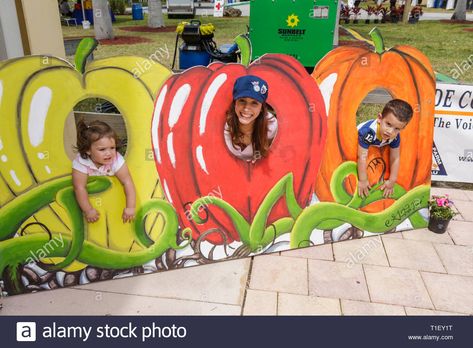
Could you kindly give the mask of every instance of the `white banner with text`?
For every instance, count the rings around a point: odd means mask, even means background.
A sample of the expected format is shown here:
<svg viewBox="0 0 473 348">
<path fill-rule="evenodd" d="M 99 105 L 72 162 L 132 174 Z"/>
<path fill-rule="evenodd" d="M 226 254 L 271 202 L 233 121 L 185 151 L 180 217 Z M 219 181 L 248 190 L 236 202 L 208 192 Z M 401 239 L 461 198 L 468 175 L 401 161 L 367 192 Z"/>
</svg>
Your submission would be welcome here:
<svg viewBox="0 0 473 348">
<path fill-rule="evenodd" d="M 438 181 L 473 183 L 473 85 L 466 85 L 436 83 L 434 136 L 432 170 L 432 181 Z"/>
</svg>

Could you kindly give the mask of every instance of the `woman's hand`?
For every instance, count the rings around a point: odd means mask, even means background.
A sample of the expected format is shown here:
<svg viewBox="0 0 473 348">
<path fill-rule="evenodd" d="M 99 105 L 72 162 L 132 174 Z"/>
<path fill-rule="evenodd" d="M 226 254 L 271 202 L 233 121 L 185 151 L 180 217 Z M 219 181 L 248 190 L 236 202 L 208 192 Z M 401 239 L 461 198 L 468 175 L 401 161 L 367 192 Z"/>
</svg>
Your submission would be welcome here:
<svg viewBox="0 0 473 348">
<path fill-rule="evenodd" d="M 135 208 L 125 208 L 123 211 L 122 218 L 124 223 L 129 222 L 131 222 L 135 217 Z"/>
<path fill-rule="evenodd" d="M 92 223 L 96 222 L 99 218 L 100 215 L 98 211 L 92 208 L 84 213 L 86 218 L 87 222 Z"/>
</svg>

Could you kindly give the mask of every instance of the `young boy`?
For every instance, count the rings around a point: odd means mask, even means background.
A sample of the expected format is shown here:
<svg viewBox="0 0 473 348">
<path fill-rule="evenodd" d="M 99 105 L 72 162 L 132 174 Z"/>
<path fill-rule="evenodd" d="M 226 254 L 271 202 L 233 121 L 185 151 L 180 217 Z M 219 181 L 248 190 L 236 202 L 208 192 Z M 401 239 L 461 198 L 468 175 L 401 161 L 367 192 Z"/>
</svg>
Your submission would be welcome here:
<svg viewBox="0 0 473 348">
<path fill-rule="evenodd" d="M 386 104 L 383 109 L 376 119 L 369 120 L 363 123 L 358 126 L 358 192 L 361 197 L 366 197 L 369 193 L 370 187 L 367 174 L 367 164 L 368 150 L 369 146 L 382 147 L 388 145 L 390 146 L 390 177 L 380 187 L 383 192 L 383 197 L 389 197 L 393 192 L 394 185 L 397 179 L 400 162 L 400 131 L 404 129 L 412 117 L 413 113 L 412 107 L 405 101 L 398 99 L 393 99 Z"/>
</svg>

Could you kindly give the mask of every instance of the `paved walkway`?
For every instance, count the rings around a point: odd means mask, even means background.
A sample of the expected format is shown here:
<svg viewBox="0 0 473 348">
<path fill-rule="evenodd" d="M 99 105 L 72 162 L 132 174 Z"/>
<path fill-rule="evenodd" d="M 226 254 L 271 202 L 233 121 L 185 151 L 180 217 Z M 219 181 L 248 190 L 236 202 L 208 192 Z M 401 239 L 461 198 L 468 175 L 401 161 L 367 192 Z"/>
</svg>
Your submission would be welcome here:
<svg viewBox="0 0 473 348">
<path fill-rule="evenodd" d="M 418 19 L 422 21 L 444 20 L 450 20 L 453 13 L 454 12 L 424 12 L 422 16 Z M 367 11 L 363 9 L 362 8 L 358 16 L 359 21 L 367 19 L 368 17 Z M 473 21 L 473 13 L 470 9 L 466 14 L 466 20 Z M 371 20 L 375 17 L 371 16 L 370 18 Z M 353 19 L 353 16 L 349 18 Z"/>
<path fill-rule="evenodd" d="M 450 225 L 447 233 L 438 235 L 424 229 L 354 240 L 197 267 L 89 284 L 84 286 L 17 296 L 3 299 L 3 308 L 0 313 L 4 315 L 92 315 L 473 315 L 473 191 L 433 188 L 433 194 L 449 193 L 460 213 Z"/>
<path fill-rule="evenodd" d="M 420 18 L 420 20 L 450 20 L 453 13 L 451 12 L 424 12 L 424 13 Z M 469 10 L 466 13 L 466 19 L 472 22 L 473 18 L 473 11 Z"/>
</svg>

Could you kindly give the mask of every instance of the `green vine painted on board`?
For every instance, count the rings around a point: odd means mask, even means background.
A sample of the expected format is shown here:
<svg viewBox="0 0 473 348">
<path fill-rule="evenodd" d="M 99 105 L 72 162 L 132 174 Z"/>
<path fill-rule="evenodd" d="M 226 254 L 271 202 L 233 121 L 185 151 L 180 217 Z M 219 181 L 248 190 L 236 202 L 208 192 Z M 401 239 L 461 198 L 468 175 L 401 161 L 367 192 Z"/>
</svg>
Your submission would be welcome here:
<svg viewBox="0 0 473 348">
<path fill-rule="evenodd" d="M 185 229 L 180 233 L 185 242 L 179 246 L 176 241 L 179 228 L 177 213 L 171 204 L 161 199 L 152 199 L 140 205 L 133 224 L 134 240 L 143 248 L 139 251 L 127 252 L 112 250 L 95 244 L 85 239 L 85 228 L 82 213 L 75 199 L 70 175 L 40 185 L 10 201 L 0 209 L 0 274 L 12 279 L 13 288 L 21 289 L 18 267 L 26 262 L 32 250 L 38 250 L 53 239 L 65 241 L 62 246 L 56 246 L 47 257 L 63 257 L 62 261 L 55 265 L 47 266 L 54 270 L 62 269 L 77 261 L 99 268 L 120 269 L 135 267 L 162 256 L 167 250 L 184 248 L 190 243 L 192 236 L 190 229 Z M 259 253 L 281 235 L 290 233 L 290 248 L 310 246 L 310 238 L 313 230 L 330 230 L 348 223 L 360 229 L 376 233 L 383 233 L 394 228 L 408 218 L 414 228 L 426 227 L 426 221 L 419 213 L 420 209 L 428 207 L 430 186 L 422 185 L 407 192 L 400 186 L 396 184 L 392 198 L 396 201 L 388 208 L 378 213 L 366 213 L 359 209 L 384 198 L 378 184 L 371 189 L 367 198 L 361 198 L 357 193 L 351 194 L 345 190 L 344 182 L 348 176 L 356 176 L 356 162 L 344 162 L 333 174 L 330 186 L 335 202 L 321 202 L 303 209 L 298 205 L 294 192 L 292 172 L 286 175 L 268 192 L 255 215 L 253 220 L 250 224 L 238 211 L 225 201 L 213 196 L 202 197 L 194 202 L 191 209 L 193 220 L 197 223 L 203 222 L 197 213 L 202 205 L 212 205 L 220 209 L 228 215 L 240 237 L 242 243 L 255 253 Z M 56 202 L 64 208 L 71 222 L 71 233 L 66 235 L 57 232 L 28 234 L 14 237 L 23 223 L 35 213 L 52 202 Z M 164 229 L 156 240 L 152 240 L 145 231 L 145 217 L 152 212 L 159 212 L 165 220 Z M 112 185 L 107 177 L 91 177 L 87 185 L 88 194 L 95 194 L 105 191 Z M 279 219 L 268 226 L 267 221 L 274 206 L 281 199 L 285 199 L 290 216 Z"/>
<path fill-rule="evenodd" d="M 25 263 L 31 255 L 31 250 L 39 250 L 52 240 L 59 240 L 64 241 L 63 245 L 57 245 L 48 252 L 48 257 L 64 257 L 62 261 L 55 265 L 47 266 L 51 270 L 58 270 L 66 267 L 76 260 L 89 265 L 102 268 L 119 269 L 129 268 L 141 265 L 160 256 L 170 249 L 180 249 L 186 247 L 192 238 L 190 229 L 185 229 L 181 232 L 181 236 L 185 241 L 181 246 L 177 245 L 176 239 L 179 229 L 177 214 L 172 206 L 166 201 L 159 199 L 151 199 L 140 206 L 137 212 L 135 221 L 133 225 L 134 239 L 144 249 L 134 252 L 124 252 L 107 249 L 85 240 L 85 229 L 83 216 L 74 195 L 71 177 L 67 176 L 44 183 L 12 200 L 0 209 L 0 268 L 0 275 L 8 274 L 3 278 L 10 279 L 13 284 L 18 284 L 18 266 Z M 71 222 L 71 235 L 54 232 L 47 234 L 38 233 L 14 237 L 21 225 L 37 211 L 55 201 L 64 208 Z M 153 212 L 158 212 L 164 217 L 165 223 L 164 229 L 154 242 L 145 232 L 144 223 L 146 216 Z M 112 185 L 107 177 L 91 177 L 87 185 L 88 194 L 102 193 Z"/>
<path fill-rule="evenodd" d="M 251 252 L 259 252 L 278 237 L 286 233 L 290 233 L 290 244 L 291 248 L 310 246 L 310 235 L 314 229 L 324 230 L 337 228 L 343 224 L 348 223 L 360 229 L 376 233 L 383 233 L 392 229 L 408 218 L 414 228 L 425 227 L 427 223 L 417 210 L 427 207 L 429 196 L 430 187 L 426 185 L 421 185 L 407 192 L 399 185 L 395 185 L 393 194 L 391 198 L 397 200 L 393 205 L 381 212 L 371 214 L 358 210 L 374 202 L 384 200 L 383 193 L 379 188 L 381 184 L 374 185 L 366 198 L 362 198 L 356 193 L 352 195 L 345 190 L 344 182 L 347 177 L 351 175 L 357 176 L 356 162 L 345 162 L 337 168 L 332 177 L 331 184 L 331 190 L 335 199 L 334 203 L 321 202 L 303 209 L 298 204 L 294 195 L 293 182 L 293 177 L 290 172 L 278 182 L 265 197 L 250 225 L 243 216 L 229 204 L 221 199 L 209 196 L 201 198 L 193 203 L 191 210 L 193 220 L 197 223 L 203 223 L 198 214 L 199 208 L 205 204 L 210 204 L 216 206 L 226 213 L 233 223 L 235 230 L 239 233 L 241 241 L 250 248 Z M 279 219 L 267 227 L 267 220 L 272 208 L 281 197 L 286 198 L 286 203 L 291 216 Z"/>
</svg>

